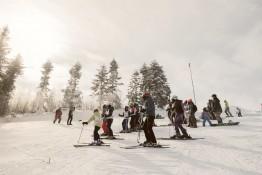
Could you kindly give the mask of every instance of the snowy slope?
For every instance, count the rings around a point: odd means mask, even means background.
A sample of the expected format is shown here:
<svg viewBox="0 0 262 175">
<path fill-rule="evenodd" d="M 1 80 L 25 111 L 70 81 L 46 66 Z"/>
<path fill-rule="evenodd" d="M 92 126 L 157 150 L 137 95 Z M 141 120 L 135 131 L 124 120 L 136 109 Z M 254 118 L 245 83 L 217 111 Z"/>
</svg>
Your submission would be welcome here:
<svg viewBox="0 0 262 175">
<path fill-rule="evenodd" d="M 88 114 L 85 112 L 76 112 L 75 116 L 74 125 L 69 127 L 65 125 L 65 117 L 61 125 L 51 123 L 54 114 L 46 114 L 30 116 L 26 116 L 16 119 L 11 118 L 0 123 L 0 175 L 42 175 L 46 174 L 57 175 L 116 175 L 121 174 L 131 175 L 135 174 L 166 175 L 187 175 L 185 174 L 217 175 L 221 174 L 226 175 L 233 174 L 237 175 L 256 174 L 262 174 L 262 116 L 257 116 L 238 118 L 233 119 L 241 122 L 240 126 L 207 128 L 200 127 L 196 129 L 188 129 L 189 133 L 194 137 L 204 138 L 204 139 L 192 141 L 159 141 L 163 144 L 169 144 L 172 148 L 164 149 L 141 148 L 131 150 L 121 149 L 120 146 L 133 145 L 137 145 L 137 133 L 123 134 L 118 136 L 126 140 L 108 141 L 106 142 L 111 143 L 111 147 L 98 147 L 74 148 L 72 145 L 76 143 L 80 134 L 81 124 L 78 120 L 87 118 Z M 168 137 L 174 132 L 172 127 L 158 127 L 154 129 L 157 137 Z M 81 142 L 88 142 L 92 141 L 92 135 L 93 125 L 91 124 L 84 129 Z M 121 118 L 116 117 L 112 127 L 117 133 L 120 129 Z M 157 124 L 165 124 L 169 121 L 166 119 L 156 121 Z M 140 141 L 144 140 L 143 133 Z"/>
</svg>

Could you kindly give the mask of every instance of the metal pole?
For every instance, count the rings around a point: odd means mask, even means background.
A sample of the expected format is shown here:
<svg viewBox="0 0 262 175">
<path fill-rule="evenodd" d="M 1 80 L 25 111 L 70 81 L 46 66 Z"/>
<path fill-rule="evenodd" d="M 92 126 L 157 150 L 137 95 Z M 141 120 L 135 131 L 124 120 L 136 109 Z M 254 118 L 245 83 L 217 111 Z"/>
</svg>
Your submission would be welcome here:
<svg viewBox="0 0 262 175">
<path fill-rule="evenodd" d="M 195 95 L 195 91 L 193 79 L 191 68 L 191 64 L 189 63 L 188 65 L 189 67 L 191 78 L 192 85 L 194 98 L 195 103 L 197 106 L 196 96 Z"/>
</svg>

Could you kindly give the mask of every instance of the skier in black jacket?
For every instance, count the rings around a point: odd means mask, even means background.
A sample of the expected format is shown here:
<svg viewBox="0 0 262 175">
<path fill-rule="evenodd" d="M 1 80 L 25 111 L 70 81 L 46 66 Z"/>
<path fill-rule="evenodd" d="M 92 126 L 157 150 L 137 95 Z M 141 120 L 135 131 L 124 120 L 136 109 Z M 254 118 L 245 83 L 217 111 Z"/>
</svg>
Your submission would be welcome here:
<svg viewBox="0 0 262 175">
<path fill-rule="evenodd" d="M 179 138 L 183 139 L 184 138 L 188 139 L 192 137 L 190 136 L 189 136 L 186 130 L 182 125 L 184 121 L 185 118 L 184 113 L 183 105 L 182 100 L 179 100 L 175 95 L 172 99 L 172 115 L 174 118 L 174 122 L 176 134 L 176 135 L 170 138 Z M 180 129 L 183 135 L 182 136 L 179 130 Z"/>
<path fill-rule="evenodd" d="M 222 118 L 220 116 L 222 112 L 222 108 L 220 104 L 220 100 L 217 98 L 216 94 L 213 94 L 212 97 L 213 98 L 212 103 L 212 112 L 213 112 L 215 116 L 217 121 L 218 121 L 218 124 L 222 124 L 223 122 L 222 123 Z"/>
<path fill-rule="evenodd" d="M 145 93 L 142 98 L 143 98 L 144 103 L 145 107 L 145 112 L 146 118 L 143 127 L 144 132 L 146 139 L 145 143 L 144 141 L 144 146 L 153 146 L 157 144 L 157 143 L 154 132 L 153 133 L 153 128 L 155 116 L 155 105 L 153 100 L 150 94 L 149 93 Z"/>
</svg>

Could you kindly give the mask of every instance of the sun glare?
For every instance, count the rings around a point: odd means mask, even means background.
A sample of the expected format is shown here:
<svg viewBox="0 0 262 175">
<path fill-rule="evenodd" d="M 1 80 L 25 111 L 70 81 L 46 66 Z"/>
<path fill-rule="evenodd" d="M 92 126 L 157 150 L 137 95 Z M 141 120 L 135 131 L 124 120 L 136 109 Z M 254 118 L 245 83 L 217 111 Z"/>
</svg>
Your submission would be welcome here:
<svg viewBox="0 0 262 175">
<path fill-rule="evenodd" d="M 41 65 L 46 59 L 50 58 L 59 53 L 62 52 L 65 42 L 65 36 L 63 30 L 62 24 L 58 20 L 53 17 L 43 13 L 38 12 L 30 13 L 28 13 L 18 16 L 10 20 L 9 27 L 11 31 L 10 32 L 11 39 L 10 40 L 11 46 L 14 53 L 19 53 L 23 56 L 24 63 L 27 67 Z"/>
</svg>

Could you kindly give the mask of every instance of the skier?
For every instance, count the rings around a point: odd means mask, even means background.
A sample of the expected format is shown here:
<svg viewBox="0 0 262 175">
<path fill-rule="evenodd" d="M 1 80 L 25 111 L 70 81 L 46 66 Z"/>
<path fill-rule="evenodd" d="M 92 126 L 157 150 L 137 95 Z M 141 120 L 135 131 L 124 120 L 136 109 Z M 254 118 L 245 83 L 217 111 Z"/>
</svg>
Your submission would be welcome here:
<svg viewBox="0 0 262 175">
<path fill-rule="evenodd" d="M 103 131 L 104 132 L 100 135 L 104 136 L 107 136 L 108 134 L 108 130 L 106 116 L 108 114 L 107 105 L 103 105 L 102 110 L 102 114 L 101 115 L 103 119 L 102 127 Z"/>
<path fill-rule="evenodd" d="M 172 104 L 170 100 L 168 100 L 168 103 L 166 111 L 167 111 L 168 117 L 172 125 L 173 122 L 173 119 L 171 113 L 172 115 Z"/>
<path fill-rule="evenodd" d="M 135 131 L 135 109 L 134 104 L 130 104 L 129 113 L 131 118 L 130 123 L 130 130 L 131 132 Z"/>
<path fill-rule="evenodd" d="M 146 146 L 153 146 L 157 145 L 157 143 L 154 132 L 153 133 L 153 128 L 155 116 L 155 105 L 153 100 L 150 94 L 150 93 L 145 92 L 142 98 L 144 102 L 145 110 L 145 114 L 146 118 L 144 123 L 143 128 L 146 139 L 146 140 L 143 145 Z"/>
<path fill-rule="evenodd" d="M 106 120 L 108 131 L 108 138 L 111 139 L 115 139 L 115 137 L 113 135 L 113 131 L 111 127 L 113 122 L 113 114 L 114 108 L 113 106 L 109 104 L 108 107 L 108 112 L 106 116 Z"/>
<path fill-rule="evenodd" d="M 242 117 L 242 113 L 240 108 L 238 107 L 236 108 L 238 117 Z"/>
<path fill-rule="evenodd" d="M 193 103 L 192 99 L 188 99 L 184 105 L 185 112 L 189 119 L 188 126 L 188 127 L 197 128 L 197 121 L 195 117 L 195 113 L 197 110 L 197 106 Z"/>
<path fill-rule="evenodd" d="M 213 94 L 212 97 L 213 98 L 212 103 L 212 112 L 213 112 L 215 116 L 217 121 L 218 121 L 218 124 L 222 124 L 223 122 L 222 123 L 222 118 L 220 116 L 222 112 L 222 108 L 220 104 L 220 100 L 217 98 L 216 94 Z"/>
<path fill-rule="evenodd" d="M 212 124 L 210 120 L 210 115 L 206 107 L 202 109 L 204 110 L 203 111 L 200 118 L 203 119 L 203 127 L 205 127 L 206 120 L 208 122 L 211 127 L 212 125 Z"/>
<path fill-rule="evenodd" d="M 72 125 L 73 115 L 74 110 L 75 112 L 75 107 L 71 107 L 69 111 L 67 123 L 67 125 Z"/>
<path fill-rule="evenodd" d="M 84 122 L 82 122 L 83 125 L 87 125 L 91 122 L 94 121 L 94 133 L 93 131 L 94 138 L 94 142 L 92 144 L 96 145 L 100 145 L 104 143 L 100 140 L 100 136 L 98 132 L 100 130 L 102 123 L 102 121 L 101 114 L 100 114 L 98 109 L 95 109 L 93 114 L 89 119 L 88 121 Z"/>
<path fill-rule="evenodd" d="M 139 121 L 140 115 L 139 106 L 136 102 L 134 105 L 134 122 L 133 120 L 134 124 L 133 122 L 135 130 L 136 132 L 139 128 Z"/>
<path fill-rule="evenodd" d="M 224 100 L 225 106 L 225 112 L 228 118 L 229 117 L 233 117 L 233 116 L 230 111 L 229 104 L 227 100 Z"/>
<path fill-rule="evenodd" d="M 57 109 L 55 113 L 55 118 L 53 122 L 55 124 L 58 119 L 58 121 L 59 125 L 61 121 L 62 112 L 61 107 Z"/>
<path fill-rule="evenodd" d="M 207 105 L 207 109 L 210 114 L 211 118 L 211 120 L 216 120 L 216 118 L 213 112 L 212 113 L 213 106 L 212 108 L 213 102 L 213 100 L 211 99 L 209 99 Z"/>
<path fill-rule="evenodd" d="M 170 138 L 181 138 L 181 139 L 185 138 L 190 139 L 191 137 L 187 132 L 185 128 L 184 129 L 182 125 L 185 117 L 184 115 L 183 102 L 176 97 L 178 96 L 174 96 L 173 98 L 172 96 L 172 117 L 174 118 L 174 122 L 176 134 Z M 180 129 L 183 135 L 181 135 L 179 129 Z"/>
<path fill-rule="evenodd" d="M 120 113 L 119 116 L 124 117 L 123 121 L 122 122 L 122 126 L 123 130 L 119 132 L 122 133 L 127 133 L 128 131 L 128 127 L 129 113 L 129 107 L 127 106 L 125 106 L 124 111 L 122 115 Z"/>
</svg>

